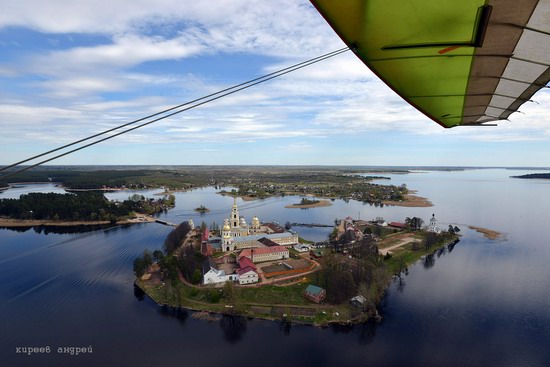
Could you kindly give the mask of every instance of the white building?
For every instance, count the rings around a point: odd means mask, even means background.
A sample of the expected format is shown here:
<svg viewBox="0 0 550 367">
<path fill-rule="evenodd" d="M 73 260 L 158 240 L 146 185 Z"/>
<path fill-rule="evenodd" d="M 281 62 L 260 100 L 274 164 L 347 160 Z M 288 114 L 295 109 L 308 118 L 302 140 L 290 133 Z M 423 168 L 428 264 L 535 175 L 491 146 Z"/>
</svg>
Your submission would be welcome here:
<svg viewBox="0 0 550 367">
<path fill-rule="evenodd" d="M 238 270 L 238 274 L 239 284 L 247 284 L 256 283 L 259 281 L 259 277 L 258 273 L 252 268 L 250 267 L 246 267 Z"/>
<path fill-rule="evenodd" d="M 427 231 L 435 233 L 439 233 L 442 231 L 438 228 L 437 224 L 437 220 L 435 218 L 435 214 L 432 214 L 432 218 L 430 220 Z"/>
<path fill-rule="evenodd" d="M 239 216 L 238 208 L 235 200 L 229 218 L 225 219 L 221 232 L 222 242 L 221 250 L 225 252 L 247 248 L 262 247 L 263 245 L 257 241 L 264 237 L 271 240 L 279 245 L 286 246 L 291 246 L 298 243 L 298 235 L 293 232 L 273 233 L 268 234 L 270 228 L 267 226 L 261 226 L 260 221 L 257 217 L 253 217 L 251 226 L 248 226 L 244 218 Z"/>
<path fill-rule="evenodd" d="M 243 257 L 247 257 L 255 263 L 259 262 L 280 260 L 289 258 L 289 251 L 286 247 L 282 246 L 274 246 L 272 247 L 266 247 L 247 249 L 244 250 L 240 253 L 239 258 Z"/>
<path fill-rule="evenodd" d="M 203 271 L 203 284 L 217 284 L 224 283 L 227 281 L 236 282 L 239 280 L 237 274 L 226 275 L 224 270 L 218 270 L 212 258 L 208 257 L 209 258 L 205 259 L 202 265 Z"/>
<path fill-rule="evenodd" d="M 310 247 L 311 248 L 308 244 L 298 244 L 293 246 L 294 249 L 299 252 L 306 252 L 310 251 Z"/>
</svg>

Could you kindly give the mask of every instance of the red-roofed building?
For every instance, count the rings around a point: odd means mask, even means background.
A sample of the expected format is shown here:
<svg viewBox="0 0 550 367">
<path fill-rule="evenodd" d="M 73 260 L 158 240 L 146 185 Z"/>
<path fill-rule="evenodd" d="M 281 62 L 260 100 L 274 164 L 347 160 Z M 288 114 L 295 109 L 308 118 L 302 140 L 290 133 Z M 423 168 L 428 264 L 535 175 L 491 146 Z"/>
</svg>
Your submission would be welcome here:
<svg viewBox="0 0 550 367">
<path fill-rule="evenodd" d="M 274 246 L 272 247 L 259 248 L 245 249 L 240 253 L 239 258 L 246 257 L 250 259 L 254 263 L 266 261 L 272 261 L 284 259 L 289 259 L 289 251 L 286 247 L 282 246 Z"/>
<path fill-rule="evenodd" d="M 255 271 L 256 267 L 252 261 L 247 257 L 245 256 L 240 256 L 238 260 L 239 267 L 242 268 L 250 267 L 254 269 Z"/>
<path fill-rule="evenodd" d="M 398 228 L 402 229 L 406 227 L 405 223 L 396 222 L 392 222 L 388 224 L 390 225 L 389 226 L 396 228 Z"/>
<path fill-rule="evenodd" d="M 286 230 L 277 223 L 266 223 L 265 225 L 267 229 L 267 233 L 269 234 L 276 233 L 284 233 L 285 231 Z"/>
</svg>

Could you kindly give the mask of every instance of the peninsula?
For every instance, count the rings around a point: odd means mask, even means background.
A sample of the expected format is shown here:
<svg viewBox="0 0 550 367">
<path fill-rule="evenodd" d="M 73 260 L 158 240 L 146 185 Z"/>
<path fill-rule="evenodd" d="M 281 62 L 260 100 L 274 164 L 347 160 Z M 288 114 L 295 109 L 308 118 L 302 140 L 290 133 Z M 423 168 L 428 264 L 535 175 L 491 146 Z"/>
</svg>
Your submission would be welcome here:
<svg viewBox="0 0 550 367">
<path fill-rule="evenodd" d="M 122 202 L 109 202 L 101 192 L 90 191 L 82 191 L 75 193 L 60 194 L 56 193 L 32 193 L 21 195 L 20 199 L 0 199 L 0 227 L 11 227 L 56 226 L 62 227 L 75 226 L 90 226 L 114 224 L 130 224 L 156 221 L 149 215 L 166 210 L 174 206 L 175 202 L 175 196 L 169 196 L 153 200 L 148 200 L 144 196 L 135 194 Z"/>
<path fill-rule="evenodd" d="M 134 261 L 134 270 L 137 278 L 135 284 L 158 303 L 200 311 L 243 315 L 250 317 L 289 321 L 317 325 L 361 322 L 371 318 L 379 318 L 377 308 L 393 275 L 399 279 L 410 264 L 425 258 L 431 265 L 435 260 L 433 254 L 437 251 L 451 251 L 458 240 L 458 228 L 450 226 L 446 231 L 439 230 L 435 216 L 430 219 L 428 226 L 424 227 L 424 221 L 418 217 L 408 218 L 402 223 L 387 223 L 381 218 L 371 221 L 354 220 L 350 217 L 336 221 L 330 240 L 317 243 L 305 243 L 290 229 L 285 229 L 276 223 L 262 222 L 255 216 L 249 224 L 239 214 L 236 200 L 221 229 L 208 228 L 204 223 L 201 229 L 184 221 L 170 233 L 164 244 L 164 251 L 147 251 Z"/>
</svg>

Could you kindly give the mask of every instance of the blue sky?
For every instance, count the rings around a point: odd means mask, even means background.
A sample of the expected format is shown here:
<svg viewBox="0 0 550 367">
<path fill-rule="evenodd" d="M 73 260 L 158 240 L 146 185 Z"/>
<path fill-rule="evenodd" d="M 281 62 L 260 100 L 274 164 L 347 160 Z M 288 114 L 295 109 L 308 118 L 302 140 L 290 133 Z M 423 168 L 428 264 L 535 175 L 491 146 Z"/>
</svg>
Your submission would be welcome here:
<svg viewBox="0 0 550 367">
<path fill-rule="evenodd" d="M 191 1 L 183 0 L 135 1 L 112 0 L 107 5 L 100 1 L 34 1 L 0 2 L 0 164 L 7 164 L 134 119 L 345 46 L 307 0 L 266 1 L 262 0 Z M 528 103 L 497 128 L 467 128 L 443 129 L 408 105 L 392 92 L 349 52 L 261 85 L 52 162 L 56 164 L 281 164 L 533 166 L 550 167 L 550 94 L 542 90 L 533 99 L 539 103 Z"/>
</svg>

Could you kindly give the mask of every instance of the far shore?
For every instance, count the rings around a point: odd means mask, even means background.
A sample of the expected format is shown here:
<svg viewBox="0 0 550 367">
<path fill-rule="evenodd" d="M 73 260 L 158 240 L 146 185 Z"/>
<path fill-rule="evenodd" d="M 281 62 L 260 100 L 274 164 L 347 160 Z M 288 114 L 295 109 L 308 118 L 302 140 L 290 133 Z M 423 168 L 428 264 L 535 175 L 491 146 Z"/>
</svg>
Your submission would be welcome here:
<svg viewBox="0 0 550 367">
<path fill-rule="evenodd" d="M 297 208 L 301 209 L 302 208 L 310 208 L 323 207 L 330 206 L 333 204 L 328 200 L 321 200 L 317 202 L 312 204 L 296 204 L 286 205 L 285 208 Z"/>
<path fill-rule="evenodd" d="M 59 227 L 88 226 L 108 225 L 112 223 L 109 221 L 65 221 L 43 220 L 30 220 L 7 218 L 0 218 L 0 227 L 8 228 L 27 227 L 36 227 L 40 226 Z M 138 215 L 136 218 L 118 221 L 115 224 L 119 225 L 124 224 L 144 223 L 155 222 L 155 218 L 145 215 Z"/>
</svg>

